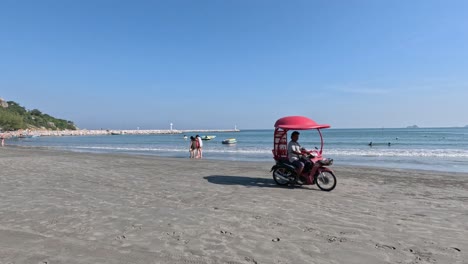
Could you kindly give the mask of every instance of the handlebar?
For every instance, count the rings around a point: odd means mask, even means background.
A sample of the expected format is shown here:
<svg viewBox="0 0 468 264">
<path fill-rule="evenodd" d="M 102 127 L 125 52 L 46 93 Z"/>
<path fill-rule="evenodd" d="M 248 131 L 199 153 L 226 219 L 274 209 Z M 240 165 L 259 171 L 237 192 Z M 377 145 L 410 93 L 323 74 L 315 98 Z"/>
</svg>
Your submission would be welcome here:
<svg viewBox="0 0 468 264">
<path fill-rule="evenodd" d="M 309 150 L 309 151 L 303 148 L 301 150 L 302 155 L 308 158 L 314 158 L 318 156 L 320 156 L 320 154 L 318 150 Z"/>
</svg>

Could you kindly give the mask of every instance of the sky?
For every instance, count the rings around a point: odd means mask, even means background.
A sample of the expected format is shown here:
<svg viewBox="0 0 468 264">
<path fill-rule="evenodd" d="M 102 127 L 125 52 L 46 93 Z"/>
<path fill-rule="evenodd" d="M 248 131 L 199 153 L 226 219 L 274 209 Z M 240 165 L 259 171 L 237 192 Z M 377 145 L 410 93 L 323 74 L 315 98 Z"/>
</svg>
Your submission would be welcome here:
<svg viewBox="0 0 468 264">
<path fill-rule="evenodd" d="M 53 116 L 74 121 L 77 127 L 91 129 L 168 129 L 171 122 L 175 129 L 227 129 L 237 127 L 242 130 L 272 128 L 276 120 L 284 116 L 303 115 L 336 128 L 404 127 L 415 124 L 421 127 L 468 126 L 468 1 L 440 0 L 322 0 L 286 1 L 264 0 L 173 0 L 169 1 L 61 0 L 0 0 L 0 97 L 17 102 L 29 109 L 38 109 Z"/>
</svg>

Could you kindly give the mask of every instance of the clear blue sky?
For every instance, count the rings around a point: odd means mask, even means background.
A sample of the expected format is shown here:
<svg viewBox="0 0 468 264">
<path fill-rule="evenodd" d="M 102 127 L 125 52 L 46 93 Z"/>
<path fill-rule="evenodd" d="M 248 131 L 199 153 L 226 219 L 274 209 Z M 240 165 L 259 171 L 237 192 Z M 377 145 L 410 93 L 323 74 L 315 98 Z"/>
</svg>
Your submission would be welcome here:
<svg viewBox="0 0 468 264">
<path fill-rule="evenodd" d="M 168 128 L 171 121 L 177 129 L 231 128 L 236 124 L 240 129 L 255 128 L 271 128 L 276 119 L 289 115 L 304 115 L 337 128 L 350 127 L 403 127 L 415 124 L 422 126 L 463 126 L 468 124 L 468 1 L 399 0 L 285 1 L 258 0 L 126 1 L 105 0 L 79 1 L 47 0 L 35 1 L 0 0 L 0 97 L 18 102 L 29 109 L 39 109 L 54 116 L 74 121 L 81 128 L 141 129 Z"/>
</svg>

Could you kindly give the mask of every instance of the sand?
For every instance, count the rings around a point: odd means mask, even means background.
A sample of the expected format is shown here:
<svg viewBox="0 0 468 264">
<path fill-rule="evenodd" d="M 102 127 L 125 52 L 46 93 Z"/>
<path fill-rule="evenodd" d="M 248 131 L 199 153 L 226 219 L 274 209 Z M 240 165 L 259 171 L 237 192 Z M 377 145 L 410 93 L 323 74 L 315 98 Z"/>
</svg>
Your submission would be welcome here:
<svg viewBox="0 0 468 264">
<path fill-rule="evenodd" d="M 34 148 L 0 147 L 0 263 L 232 263 L 468 263 L 468 175 L 449 173 L 334 166 L 338 181 L 338 187 L 332 192 L 320 191 L 313 185 L 299 188 L 279 187 L 274 184 L 269 171 L 273 163 L 230 162 L 207 160 L 175 159 L 145 156 L 76 153 Z"/>
</svg>

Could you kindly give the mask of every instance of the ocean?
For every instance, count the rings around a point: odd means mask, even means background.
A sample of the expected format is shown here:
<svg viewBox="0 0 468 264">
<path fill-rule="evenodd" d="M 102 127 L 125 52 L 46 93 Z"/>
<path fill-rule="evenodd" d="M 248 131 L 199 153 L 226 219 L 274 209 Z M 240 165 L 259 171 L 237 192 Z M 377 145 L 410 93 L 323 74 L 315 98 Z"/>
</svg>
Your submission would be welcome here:
<svg viewBox="0 0 468 264">
<path fill-rule="evenodd" d="M 468 172 L 468 128 L 379 128 L 375 129 L 322 129 L 325 142 L 323 156 L 334 159 L 336 165 L 351 165 L 432 170 L 458 172 Z M 22 146 L 36 146 L 82 152 L 105 153 L 119 153 L 184 158 L 189 158 L 189 146 L 190 140 L 184 140 L 184 134 L 164 135 L 127 135 L 43 137 L 7 140 L 7 144 Z M 256 161 L 273 163 L 272 153 L 273 143 L 273 129 L 267 130 L 245 130 L 238 132 L 210 133 L 199 135 L 216 135 L 215 139 L 208 141 L 204 141 L 204 158 L 209 159 L 239 161 Z M 302 146 L 308 149 L 316 147 L 320 148 L 320 138 L 316 130 L 301 131 L 299 142 Z M 220 142 L 227 138 L 237 138 L 237 145 L 225 145 Z M 186 136 L 195 136 L 195 132 Z M 370 147 L 369 142 L 374 143 Z"/>
</svg>

